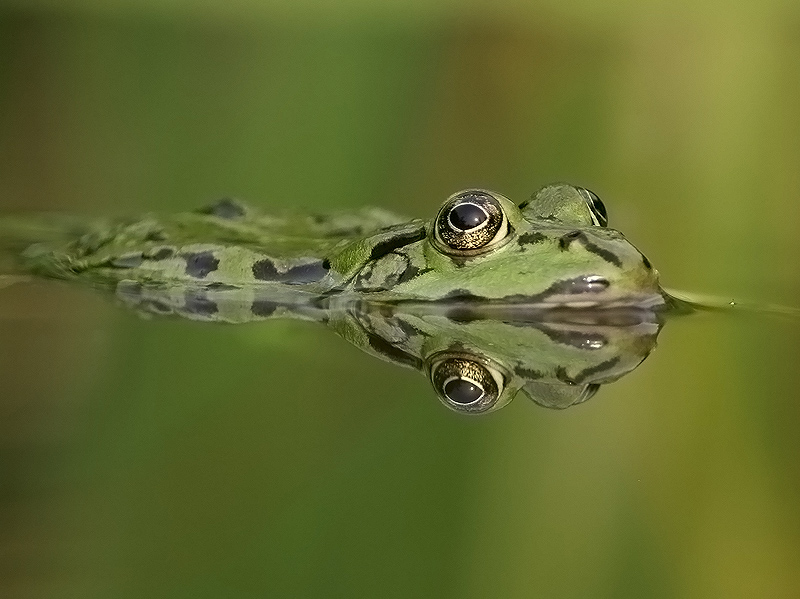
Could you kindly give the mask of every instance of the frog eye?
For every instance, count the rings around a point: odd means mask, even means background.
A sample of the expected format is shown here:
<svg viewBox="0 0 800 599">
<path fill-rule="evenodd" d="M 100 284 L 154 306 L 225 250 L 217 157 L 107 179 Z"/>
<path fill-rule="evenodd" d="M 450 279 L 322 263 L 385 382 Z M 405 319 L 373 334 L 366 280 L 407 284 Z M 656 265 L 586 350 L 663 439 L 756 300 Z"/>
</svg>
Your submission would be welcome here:
<svg viewBox="0 0 800 599">
<path fill-rule="evenodd" d="M 508 237 L 509 227 L 508 221 L 499 201 L 489 192 L 478 190 L 466 190 L 453 195 L 445 202 L 436 218 L 434 230 L 434 238 L 444 249 L 454 250 L 458 253 L 479 253 Z"/>
<path fill-rule="evenodd" d="M 596 194 L 589 190 L 578 186 L 577 188 L 586 201 L 589 208 L 592 221 L 595 226 L 606 227 L 608 223 L 607 211 L 603 203 Z"/>
<path fill-rule="evenodd" d="M 483 413 L 495 408 L 504 388 L 504 379 L 501 373 L 471 356 L 452 356 L 452 355 L 434 362 L 430 371 L 430 378 L 435 391 L 443 403 L 453 410 L 464 413 Z"/>
</svg>

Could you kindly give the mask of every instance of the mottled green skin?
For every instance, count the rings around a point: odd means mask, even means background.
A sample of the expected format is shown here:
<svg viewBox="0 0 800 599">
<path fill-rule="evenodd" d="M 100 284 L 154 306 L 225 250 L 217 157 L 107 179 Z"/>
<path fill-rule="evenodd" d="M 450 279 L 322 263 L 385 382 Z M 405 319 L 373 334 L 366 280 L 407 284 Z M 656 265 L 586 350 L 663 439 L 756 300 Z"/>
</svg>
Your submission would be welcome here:
<svg viewBox="0 0 800 599">
<path fill-rule="evenodd" d="M 368 235 L 381 228 L 405 220 L 385 211 L 369 208 L 352 214 L 324 216 L 272 216 L 224 199 L 224 205 L 235 206 L 240 214 L 221 216 L 215 213 L 218 204 L 198 211 L 162 216 L 150 215 L 137 219 L 88 223 L 83 231 L 57 246 L 52 242 L 32 246 L 23 254 L 27 268 L 39 274 L 60 278 L 77 278 L 103 285 L 112 285 L 120 281 L 135 281 L 143 284 L 200 286 L 216 284 L 266 286 L 271 282 L 256 280 L 252 265 L 269 258 L 279 273 L 296 266 L 317 262 L 347 245 L 354 236 Z M 187 258 L 210 252 L 217 263 L 212 271 L 192 270 L 187 263 Z M 325 291 L 342 281 L 333 271 L 329 278 L 307 287 L 316 291 Z"/>
<path fill-rule="evenodd" d="M 544 188 L 520 208 L 503 196 L 489 192 L 497 199 L 507 219 L 508 235 L 482 252 L 466 255 L 450 252 L 434 235 L 435 221 L 407 220 L 384 211 L 370 210 L 336 216 L 273 217 L 226 200 L 198 212 L 90 225 L 83 234 L 54 247 L 53 243 L 30 247 L 25 254 L 28 270 L 49 276 L 83 279 L 101 285 L 136 284 L 148 287 L 213 291 L 220 287 L 252 288 L 257 295 L 296 293 L 332 294 L 369 299 L 377 303 L 448 301 L 519 303 L 548 307 L 566 306 L 575 307 L 656 306 L 665 303 L 656 272 L 642 254 L 617 231 L 597 226 L 578 187 L 559 185 Z"/>
</svg>

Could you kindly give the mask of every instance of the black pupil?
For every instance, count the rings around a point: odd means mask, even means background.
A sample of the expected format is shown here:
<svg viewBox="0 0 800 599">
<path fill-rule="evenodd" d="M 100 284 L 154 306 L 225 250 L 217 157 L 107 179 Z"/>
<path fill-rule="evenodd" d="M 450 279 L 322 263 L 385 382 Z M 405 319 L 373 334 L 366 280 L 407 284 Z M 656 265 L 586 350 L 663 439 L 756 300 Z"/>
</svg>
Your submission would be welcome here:
<svg viewBox="0 0 800 599">
<path fill-rule="evenodd" d="M 480 207 L 475 204 L 469 202 L 465 202 L 456 206 L 451 209 L 449 216 L 450 221 L 453 226 L 463 231 L 469 231 L 483 224 L 488 218 L 487 213 Z"/>
<path fill-rule="evenodd" d="M 455 403 L 465 405 L 471 404 L 480 399 L 483 395 L 483 391 L 479 386 L 468 380 L 462 379 L 454 379 L 444 384 L 444 392 L 448 399 Z"/>
</svg>

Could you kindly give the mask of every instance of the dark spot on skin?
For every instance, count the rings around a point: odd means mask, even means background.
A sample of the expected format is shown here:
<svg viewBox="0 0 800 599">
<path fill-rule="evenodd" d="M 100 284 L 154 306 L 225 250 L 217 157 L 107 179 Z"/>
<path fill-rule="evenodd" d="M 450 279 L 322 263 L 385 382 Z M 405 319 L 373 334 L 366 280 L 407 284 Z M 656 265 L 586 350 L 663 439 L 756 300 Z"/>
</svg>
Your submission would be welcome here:
<svg viewBox="0 0 800 599">
<path fill-rule="evenodd" d="M 176 254 L 174 248 L 166 247 L 162 247 L 153 252 L 148 258 L 153 260 L 158 261 L 166 259 L 171 258 Z"/>
<path fill-rule="evenodd" d="M 202 208 L 197 212 L 204 214 L 208 214 L 226 220 L 234 220 L 244 217 L 246 213 L 244 206 L 235 200 L 227 197 L 219 200 L 206 207 Z"/>
<path fill-rule="evenodd" d="M 588 378 L 596 374 L 605 372 L 614 367 L 620 361 L 620 357 L 616 356 L 608 360 L 585 369 L 576 374 L 573 378 L 566 373 L 565 367 L 558 367 L 556 371 L 556 378 L 560 381 L 572 385 L 580 384 Z M 591 395 L 583 399 L 589 399 Z M 596 384 L 598 389 L 600 384 Z"/>
<path fill-rule="evenodd" d="M 278 277 L 278 273 L 273 262 L 270 259 L 266 258 L 253 263 L 252 270 L 253 276 L 258 280 L 267 281 L 276 280 Z"/>
<path fill-rule="evenodd" d="M 577 330 L 565 330 L 553 329 L 541 323 L 534 327 L 543 333 L 554 342 L 589 351 L 600 349 L 606 345 L 608 341 L 604 335 Z"/>
<path fill-rule="evenodd" d="M 543 378 L 543 374 L 537 371 L 531 369 L 527 369 L 523 367 L 517 366 L 515 369 L 515 373 L 522 378 L 529 380 L 537 380 Z"/>
<path fill-rule="evenodd" d="M 600 247 L 591 242 L 582 231 L 573 231 L 562 236 L 559 240 L 559 247 L 562 251 L 567 250 L 572 242 L 579 240 L 585 249 L 621 269 L 622 263 L 619 257 L 609 250 Z"/>
<path fill-rule="evenodd" d="M 559 247 L 562 251 L 568 249 L 571 243 L 582 236 L 582 231 L 572 231 L 562 236 L 559 240 Z"/>
<path fill-rule="evenodd" d="M 393 362 L 403 365 L 409 366 L 418 370 L 422 368 L 423 362 L 417 357 L 402 350 L 388 342 L 384 339 L 372 333 L 365 331 L 368 336 L 368 341 L 371 348 L 379 354 Z"/>
<path fill-rule="evenodd" d="M 547 239 L 546 236 L 538 232 L 531 232 L 522 234 L 518 238 L 518 243 L 520 246 L 539 243 Z"/>
<path fill-rule="evenodd" d="M 474 306 L 468 305 L 458 305 L 458 304 L 446 310 L 445 317 L 453 322 L 462 323 L 467 323 L 485 319 L 486 314 L 476 311 Z"/>
<path fill-rule="evenodd" d="M 192 314 L 207 316 L 215 314 L 219 311 L 216 303 L 206 297 L 205 291 L 201 290 L 192 290 L 186 292 L 184 299 L 184 309 L 188 312 Z"/>
<path fill-rule="evenodd" d="M 448 301 L 455 300 L 459 301 L 483 303 L 489 301 L 487 298 L 475 295 L 468 290 L 464 289 L 456 289 L 439 298 L 439 301 Z"/>
<path fill-rule="evenodd" d="M 383 256 L 395 250 L 407 245 L 424 239 L 426 234 L 424 228 L 420 227 L 418 230 L 403 234 L 400 234 L 380 242 L 373 247 L 369 259 L 374 260 Z"/>
<path fill-rule="evenodd" d="M 305 284 L 320 281 L 328 273 L 322 261 L 319 261 L 300 265 L 289 268 L 284 274 L 280 275 L 279 279 L 289 284 Z"/>
<path fill-rule="evenodd" d="M 146 234 L 145 239 L 146 241 L 150 241 L 157 242 L 166 240 L 166 235 L 163 230 L 159 229 L 153 229 Z"/>
<path fill-rule="evenodd" d="M 414 266 L 409 263 L 397 279 L 397 283 L 404 283 L 411 280 L 415 277 L 420 273 L 420 269 L 418 267 Z"/>
<path fill-rule="evenodd" d="M 322 268 L 326 269 L 324 270 L 328 270 L 331 268 L 331 264 L 329 259 L 324 259 L 322 263 Z"/>
<path fill-rule="evenodd" d="M 123 269 L 139 267 L 143 261 L 143 257 L 141 253 L 133 253 L 111 259 L 110 266 L 117 268 L 123 268 Z"/>
<path fill-rule="evenodd" d="M 591 367 L 586 368 L 575 375 L 574 380 L 579 383 L 596 374 L 605 372 L 617 365 L 620 360 L 619 355 L 608 360 Z"/>
<path fill-rule="evenodd" d="M 278 303 L 268 300 L 261 299 L 253 301 L 251 307 L 251 311 L 254 316 L 263 317 L 268 317 L 272 315 L 278 307 Z"/>
<path fill-rule="evenodd" d="M 528 199 L 519 204 L 518 208 L 521 210 L 522 210 L 528 206 L 529 205 L 531 200 L 529 199 Z"/>
<path fill-rule="evenodd" d="M 642 260 L 644 265 L 646 269 L 651 270 L 652 268 L 652 266 L 650 262 L 646 256 L 642 255 Z"/>
<path fill-rule="evenodd" d="M 609 250 L 599 247 L 585 239 L 582 242 L 586 250 L 596 255 L 619 268 L 622 268 L 622 262 L 618 256 Z"/>
<path fill-rule="evenodd" d="M 240 289 L 237 285 L 232 285 L 220 282 L 215 282 L 208 284 L 205 288 L 209 290 L 218 290 L 223 291 Z"/>
<path fill-rule="evenodd" d="M 186 254 L 186 267 L 185 271 L 187 275 L 197 278 L 205 278 L 211 272 L 216 271 L 219 265 L 219 261 L 210 250 L 193 254 Z"/>
<path fill-rule="evenodd" d="M 397 283 L 404 283 L 409 281 L 434 269 L 428 268 L 420 269 L 417 267 L 409 264 L 403 272 L 398 279 Z"/>
</svg>

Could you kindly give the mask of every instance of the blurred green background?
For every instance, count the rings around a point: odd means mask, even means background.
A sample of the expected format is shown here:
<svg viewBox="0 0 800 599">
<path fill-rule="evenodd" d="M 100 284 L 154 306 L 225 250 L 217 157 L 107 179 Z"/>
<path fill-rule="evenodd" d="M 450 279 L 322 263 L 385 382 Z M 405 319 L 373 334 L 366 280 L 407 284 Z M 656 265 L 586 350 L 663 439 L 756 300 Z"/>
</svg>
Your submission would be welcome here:
<svg viewBox="0 0 800 599">
<path fill-rule="evenodd" d="M 640 369 L 575 409 L 551 413 L 521 399 L 485 418 L 460 417 L 441 407 L 422 376 L 375 361 L 313 323 L 277 322 L 231 327 L 172 321 L 143 321 L 91 291 L 43 281 L 0 291 L 0 597 L 25 597 L 797 597 L 800 592 L 800 444 L 797 440 L 800 332 L 794 321 L 700 317 L 667 324 L 659 350 Z M 95 214 L 183 210 L 229 194 L 263 206 L 320 210 L 371 205 L 428 218 L 451 192 L 470 186 L 489 187 L 520 201 L 542 184 L 561 179 L 590 187 L 605 200 L 612 221 L 657 265 L 667 286 L 693 292 L 797 306 L 800 242 L 800 5 L 794 2 L 571 2 L 312 2 L 149 0 L 4 0 L 0 6 L 0 208 L 5 212 L 57 210 Z"/>
</svg>

